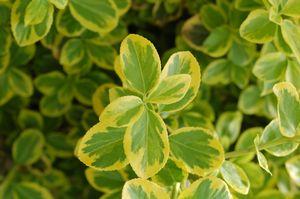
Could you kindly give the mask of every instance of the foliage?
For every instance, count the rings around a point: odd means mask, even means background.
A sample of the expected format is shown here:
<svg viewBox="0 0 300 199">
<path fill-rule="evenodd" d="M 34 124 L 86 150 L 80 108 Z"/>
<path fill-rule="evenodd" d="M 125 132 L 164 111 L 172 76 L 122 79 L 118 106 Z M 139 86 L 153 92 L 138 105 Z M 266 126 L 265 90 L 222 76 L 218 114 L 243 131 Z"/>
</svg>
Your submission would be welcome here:
<svg viewBox="0 0 300 199">
<path fill-rule="evenodd" d="M 300 197 L 300 155 L 298 147 L 300 142 L 300 1 L 294 0 L 92 0 L 0 0 L 0 199 L 100 198 L 104 199 L 165 198 L 247 199 L 284 198 L 295 199 Z"/>
</svg>

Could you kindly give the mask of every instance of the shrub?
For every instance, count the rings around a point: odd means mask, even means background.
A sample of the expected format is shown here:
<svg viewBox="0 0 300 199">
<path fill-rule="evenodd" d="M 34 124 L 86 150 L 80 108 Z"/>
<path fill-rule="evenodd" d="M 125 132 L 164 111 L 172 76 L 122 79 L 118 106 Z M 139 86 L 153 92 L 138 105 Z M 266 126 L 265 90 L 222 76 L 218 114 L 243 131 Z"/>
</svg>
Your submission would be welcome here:
<svg viewBox="0 0 300 199">
<path fill-rule="evenodd" d="M 227 199 L 234 198 L 300 198 L 300 158 L 298 146 L 300 142 L 300 4 L 298 0 L 164 0 L 0 0 L 0 165 L 0 199 L 99 198 L 108 199 L 173 198 Z"/>
</svg>

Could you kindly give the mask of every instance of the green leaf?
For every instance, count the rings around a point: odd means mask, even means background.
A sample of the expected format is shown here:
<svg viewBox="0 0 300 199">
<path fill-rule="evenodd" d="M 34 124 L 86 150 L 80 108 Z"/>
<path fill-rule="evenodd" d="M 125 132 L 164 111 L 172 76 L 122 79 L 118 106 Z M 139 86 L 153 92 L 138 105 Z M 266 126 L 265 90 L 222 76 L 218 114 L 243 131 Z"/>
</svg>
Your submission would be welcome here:
<svg viewBox="0 0 300 199">
<path fill-rule="evenodd" d="M 299 9 L 300 11 L 300 2 L 296 0 L 287 0 L 284 5 L 281 11 L 280 12 L 285 15 L 293 17 L 297 17 L 296 18 L 300 16 Z"/>
<path fill-rule="evenodd" d="M 200 13 L 200 17 L 204 26 L 209 30 L 212 30 L 226 23 L 226 15 L 221 8 L 213 4 L 205 4 L 205 5 L 201 7 Z"/>
<path fill-rule="evenodd" d="M 260 142 L 260 138 L 258 137 L 260 137 L 258 134 L 254 140 L 254 143 L 256 151 L 257 159 L 260 166 L 262 168 L 271 175 L 272 175 L 272 174 L 269 169 L 267 160 L 263 154 L 263 153 L 259 151 L 259 148 L 258 148 L 261 143 Z"/>
<path fill-rule="evenodd" d="M 260 138 L 260 143 L 263 144 L 276 141 L 284 138 L 280 131 L 278 120 L 272 120 L 266 127 L 261 137 Z M 298 145 L 300 145 L 296 142 L 292 142 L 292 141 L 287 143 L 278 145 L 277 146 L 265 148 L 266 151 L 275 156 L 279 157 L 286 156 L 290 154 L 297 149 Z"/>
<path fill-rule="evenodd" d="M 36 25 L 42 23 L 47 14 L 48 13 L 44 11 L 47 11 L 51 5 L 48 2 L 48 0 L 31 0 L 29 4 L 27 6 L 25 11 L 25 15 L 24 20 L 25 26 L 34 25 Z"/>
<path fill-rule="evenodd" d="M 44 96 L 41 100 L 39 104 L 39 107 L 42 114 L 49 117 L 57 117 L 62 115 L 67 112 L 67 111 L 70 107 L 70 102 L 65 103 L 61 103 L 58 98 L 57 95 L 50 95 L 48 96 Z"/>
<path fill-rule="evenodd" d="M 75 89 L 75 98 L 81 103 L 85 105 L 92 105 L 92 97 L 97 88 L 97 84 L 92 81 L 93 80 L 88 79 L 84 78 L 86 79 L 81 79 L 76 82 Z"/>
<path fill-rule="evenodd" d="M 239 66 L 244 66 L 248 65 L 252 61 L 256 54 L 256 45 L 252 43 L 241 40 L 240 41 L 234 40 L 230 49 L 228 53 L 228 59 L 235 64 Z"/>
<path fill-rule="evenodd" d="M 176 162 L 171 159 L 169 159 L 164 167 L 154 176 L 152 178 L 153 181 L 163 186 L 172 186 L 177 183 L 179 183 L 186 179 L 188 174 L 187 173 L 187 172 L 183 170 L 183 169 L 176 165 Z"/>
<path fill-rule="evenodd" d="M 169 146 L 167 130 L 165 125 L 163 121 L 159 115 L 151 110 L 145 107 L 142 113 L 139 118 L 129 124 L 124 137 L 124 147 L 125 153 L 128 159 L 130 164 L 135 172 L 139 177 L 146 178 L 152 177 L 154 175 L 162 169 L 166 163 L 169 156 Z"/>
<path fill-rule="evenodd" d="M 235 146 L 235 151 L 247 150 L 248 149 L 254 147 L 254 140 L 257 135 L 261 135 L 263 131 L 264 130 L 260 127 L 253 127 L 244 131 L 239 138 Z M 255 154 L 255 152 L 251 153 L 250 153 L 247 155 L 242 156 L 238 158 L 238 162 L 248 162 L 252 160 Z"/>
<path fill-rule="evenodd" d="M 131 5 L 131 0 L 113 0 L 113 1 L 115 4 L 117 8 L 119 16 L 123 15 L 130 9 Z"/>
<path fill-rule="evenodd" d="M 81 60 L 78 61 L 78 62 L 71 65 L 63 65 L 63 68 L 65 72 L 69 75 L 73 75 L 84 74 L 88 73 L 90 71 L 92 67 L 92 62 L 87 53 L 88 52 L 84 52 L 84 54 Z M 82 50 L 84 50 L 83 48 Z"/>
<path fill-rule="evenodd" d="M 143 103 L 141 99 L 135 96 L 125 96 L 117 99 L 110 103 L 104 110 L 101 114 L 99 120 L 103 123 L 118 127 L 124 127 L 130 125 L 132 121 L 133 122 L 137 120 L 140 116 L 144 109 Z"/>
<path fill-rule="evenodd" d="M 168 199 L 170 198 L 167 192 L 161 187 L 152 182 L 142 179 L 138 178 L 136 179 L 130 180 L 126 182 L 123 188 L 122 194 L 122 198 L 139 199 Z"/>
<path fill-rule="evenodd" d="M 125 182 L 120 172 L 118 171 L 99 171 L 91 168 L 87 168 L 85 171 L 85 175 L 90 185 L 95 189 L 102 192 L 112 192 L 117 190 L 121 190 Z"/>
<path fill-rule="evenodd" d="M 209 36 L 205 39 L 201 48 L 202 51 L 207 54 L 213 57 L 220 57 L 226 54 L 230 48 L 232 44 L 232 34 L 228 26 L 221 26 L 211 31 Z"/>
<path fill-rule="evenodd" d="M 71 102 L 74 96 L 75 87 L 74 86 L 74 80 L 71 78 L 67 78 L 63 85 L 59 88 L 57 95 L 58 99 L 60 103 L 66 103 Z"/>
<path fill-rule="evenodd" d="M 53 71 L 53 72 L 46 73 L 38 76 L 34 81 L 35 86 L 37 89 L 37 90 L 46 95 L 50 95 L 54 93 L 63 85 L 65 77 L 61 72 L 57 71 Z"/>
<path fill-rule="evenodd" d="M 278 80 L 283 76 L 286 69 L 287 64 L 287 60 L 285 55 L 284 54 L 280 52 L 275 52 L 277 53 L 269 53 L 262 56 L 257 60 L 254 66 L 253 71 L 254 75 L 259 79 L 265 81 L 271 81 Z"/>
<path fill-rule="evenodd" d="M 283 199 L 287 198 L 279 191 L 274 189 L 270 189 L 268 190 L 264 190 L 257 194 L 256 199 Z"/>
<path fill-rule="evenodd" d="M 274 94 L 276 95 L 278 102 L 277 107 L 277 111 L 279 123 L 279 127 L 281 132 L 283 136 L 289 137 L 293 137 L 294 136 L 299 132 L 300 114 L 300 108 L 299 93 L 298 95 L 296 88 L 291 84 L 286 82 L 282 82 L 277 84 L 273 87 Z"/>
<path fill-rule="evenodd" d="M 251 42 L 256 43 L 265 43 L 270 41 L 273 39 L 277 27 L 275 23 L 274 23 L 269 20 L 269 16 L 267 11 L 262 9 L 258 9 L 251 12 L 250 13 L 244 22 L 241 24 L 240 29 L 240 35 L 245 39 Z"/>
<path fill-rule="evenodd" d="M 88 53 L 92 61 L 98 66 L 102 68 L 110 70 L 114 70 L 114 61 L 117 54 L 115 49 L 111 46 L 104 45 L 100 45 L 95 42 L 91 41 L 87 42 L 86 43 Z"/>
<path fill-rule="evenodd" d="M 212 132 L 212 131 L 205 129 L 197 127 L 185 127 L 187 128 L 182 128 L 176 131 L 170 135 L 169 139 L 170 143 L 171 153 L 177 163 L 190 173 L 199 175 L 204 176 L 215 171 L 220 168 L 224 160 L 224 152 L 223 148 L 221 144 Z"/>
<path fill-rule="evenodd" d="M 2 55 L 0 55 L 0 74 L 4 72 L 5 72 L 5 71 L 9 64 L 10 57 L 10 53 L 6 53 Z M 2 40 L 1 36 L 2 34 L 0 31 L 0 40 Z M 6 41 L 2 41 L 2 42 L 0 41 L 1 43 L 3 43 Z M 1 51 L 3 50 L 1 49 L 0 49 Z"/>
<path fill-rule="evenodd" d="M 17 184 L 13 186 L 13 193 L 14 199 L 21 199 L 30 197 L 30 199 L 51 199 L 53 198 L 49 191 L 45 188 L 35 183 L 31 182 L 20 182 L 22 183 L 17 183 Z"/>
<path fill-rule="evenodd" d="M 116 6 L 112 0 L 103 0 L 99 1 L 95 0 L 70 0 L 69 5 L 70 10 L 73 16 L 81 25 L 90 30 L 102 34 L 108 33 L 116 27 L 118 22 L 118 15 Z"/>
<path fill-rule="evenodd" d="M 239 88 L 243 89 L 248 84 L 251 73 L 251 72 L 248 67 L 239 66 L 232 63 L 230 63 L 231 65 L 231 71 L 230 75 L 232 82 L 236 84 Z"/>
<path fill-rule="evenodd" d="M 300 78 L 298 78 L 300 74 L 300 63 L 295 59 L 288 59 L 288 63 L 285 75 L 286 82 L 287 81 L 291 83 L 295 86 L 298 91 L 300 90 Z"/>
<path fill-rule="evenodd" d="M 125 87 L 128 87 L 134 90 L 145 94 L 152 88 L 157 84 L 161 71 L 161 64 L 159 56 L 153 44 L 148 40 L 141 36 L 133 34 L 131 34 L 123 40 L 121 44 L 120 55 L 121 70 L 124 75 L 125 79 Z"/>
<path fill-rule="evenodd" d="M 22 47 L 21 47 L 17 44 L 16 43 L 12 43 L 10 50 L 10 55 L 11 53 L 10 60 L 10 65 L 16 66 L 20 66 L 28 64 L 30 60 L 34 57 L 36 50 L 36 49 L 35 45 L 29 45 Z"/>
<path fill-rule="evenodd" d="M 124 167 L 129 163 L 125 155 L 123 147 L 123 139 L 126 128 L 122 127 L 112 127 L 105 124 L 101 122 L 93 126 L 84 136 L 81 140 L 78 147 L 78 151 L 77 155 L 80 160 L 81 161 L 88 166 L 95 169 L 107 171 L 120 169 Z"/>
<path fill-rule="evenodd" d="M 22 71 L 16 68 L 12 68 L 9 72 L 8 79 L 11 88 L 14 92 L 14 93 L 23 97 L 28 97 L 32 95 L 33 93 L 33 84 L 31 79 L 29 75 L 28 75 Z"/>
<path fill-rule="evenodd" d="M 181 33 L 184 40 L 189 46 L 196 50 L 201 50 L 201 46 L 204 40 L 204 36 L 206 37 L 209 33 L 202 24 L 202 23 L 199 16 L 198 15 L 194 15 L 194 16 L 185 21 L 185 22 L 182 28 Z"/>
<path fill-rule="evenodd" d="M 62 132 L 52 132 L 48 134 L 47 133 L 46 139 L 47 145 L 47 149 L 51 155 L 61 158 L 69 158 L 73 156 L 73 152 L 74 148 L 75 145 L 73 140 Z"/>
<path fill-rule="evenodd" d="M 181 74 L 177 75 L 169 76 L 163 79 L 161 79 L 159 83 L 152 89 L 147 97 L 147 101 L 151 103 L 164 104 L 169 104 L 174 103 L 178 101 L 184 97 L 190 87 L 191 79 L 190 75 L 184 74 Z"/>
<path fill-rule="evenodd" d="M 11 25 L 12 31 L 16 41 L 20 46 L 24 46 L 32 44 L 38 41 L 44 37 L 49 31 L 51 27 L 51 25 L 53 21 L 53 13 L 54 9 L 52 5 L 48 5 L 48 9 L 42 11 L 46 13 L 46 14 L 43 20 L 39 23 L 34 25 L 30 25 L 26 26 L 25 22 L 26 10 L 27 6 L 30 4 L 31 0 L 18 0 L 14 2 L 11 13 Z"/>
<path fill-rule="evenodd" d="M 285 166 L 290 177 L 296 184 L 297 185 L 299 186 L 300 184 L 300 156 L 298 155 L 297 155 L 293 157 L 286 161 Z"/>
<path fill-rule="evenodd" d="M 263 100 L 261 97 L 261 93 L 260 89 L 256 86 L 252 86 L 254 85 L 247 87 L 246 89 L 242 91 L 239 97 L 238 106 L 239 110 L 241 110 L 244 114 L 248 114 L 250 115 L 260 113 L 263 108 Z"/>
<path fill-rule="evenodd" d="M 203 82 L 209 85 L 223 84 L 227 84 L 231 81 L 230 80 L 228 77 L 230 76 L 230 63 L 228 60 L 224 59 L 218 59 L 216 60 L 211 62 L 204 71 L 203 76 Z"/>
<path fill-rule="evenodd" d="M 168 60 L 162 71 L 161 78 L 163 79 L 167 77 L 179 74 L 187 74 L 191 76 L 191 81 L 190 86 L 188 90 L 183 98 L 177 102 L 171 104 L 165 105 L 160 105 L 158 109 L 162 112 L 174 112 L 182 109 L 186 107 L 196 96 L 198 92 L 201 80 L 200 67 L 200 66 L 196 59 L 191 53 L 187 51 L 182 51 L 184 52 L 178 52 L 172 55 Z"/>
<path fill-rule="evenodd" d="M 28 165 L 32 164 L 38 160 L 42 154 L 43 150 L 42 151 L 44 144 L 44 138 L 42 134 L 39 130 L 31 129 L 22 132 L 20 136 L 14 141 L 13 148 L 13 158 L 14 160 L 17 164 Z"/>
<path fill-rule="evenodd" d="M 235 0 L 234 3 L 235 8 L 239 9 L 237 10 L 247 11 L 251 11 L 255 9 L 259 8 L 263 6 L 261 2 L 259 1 L 253 0 L 255 1 L 251 0 L 253 1 L 245 0 Z"/>
<path fill-rule="evenodd" d="M 216 130 L 220 138 L 222 145 L 223 143 L 224 148 L 228 148 L 230 145 L 231 144 L 235 142 L 239 135 L 242 121 L 243 117 L 241 113 L 237 111 L 238 112 L 226 112 L 222 113 L 217 122 L 216 126 Z"/>
<path fill-rule="evenodd" d="M 274 40 L 274 44 L 279 51 L 283 52 L 287 55 L 292 55 L 292 53 L 293 53 L 291 49 L 284 39 L 283 37 L 281 28 L 278 28 L 275 35 Z"/>
<path fill-rule="evenodd" d="M 225 182 L 218 178 L 213 176 L 208 177 L 202 178 L 194 182 L 186 189 L 180 194 L 179 199 L 198 199 L 202 198 L 211 199 L 231 199 L 232 197 L 228 188 L 228 187 Z"/>
<path fill-rule="evenodd" d="M 92 97 L 92 104 L 94 112 L 98 115 L 100 115 L 107 105 L 109 105 L 110 101 L 113 101 L 111 100 L 110 99 L 110 91 L 111 89 L 116 87 L 116 85 L 111 83 L 106 83 L 104 84 L 103 84 L 97 88 Z"/>
<path fill-rule="evenodd" d="M 244 171 L 248 177 L 249 181 L 250 181 L 251 189 L 254 188 L 259 188 L 263 186 L 265 181 L 265 176 L 263 171 L 260 167 L 260 166 L 255 163 L 251 162 L 247 162 L 239 165 Z"/>
<path fill-rule="evenodd" d="M 13 92 L 9 83 L 8 76 L 5 72 L 4 74 L 0 74 L 0 85 L 2 85 L 0 91 L 0 105 L 2 105 L 9 101 L 13 96 L 14 94 L 14 92 Z"/>
<path fill-rule="evenodd" d="M 22 109 L 19 114 L 18 117 L 18 122 L 19 126 L 23 129 L 32 128 L 42 129 L 43 127 L 44 122 L 42 117 L 40 113 L 29 109 Z"/>
<path fill-rule="evenodd" d="M 70 37 L 78 36 L 82 34 L 84 30 L 84 27 L 77 21 L 74 18 L 71 14 L 69 7 L 67 7 L 67 8 L 58 12 L 56 17 L 55 24 L 58 31 L 60 33 L 65 36 Z"/>
<path fill-rule="evenodd" d="M 300 63 L 300 42 L 298 38 L 300 37 L 300 28 L 292 22 L 288 20 L 283 20 L 281 27 L 282 34 L 285 41 L 289 46 L 294 54 L 294 55 L 299 63 Z"/>
<path fill-rule="evenodd" d="M 237 192 L 245 195 L 248 194 L 250 187 L 250 183 L 248 178 L 244 170 L 235 164 L 229 161 L 225 161 L 222 166 L 220 170 L 221 174 L 223 178 L 231 188 Z"/>
<path fill-rule="evenodd" d="M 68 3 L 68 0 L 47 0 L 54 5 L 59 9 L 65 9 Z"/>
<path fill-rule="evenodd" d="M 60 64 L 65 65 L 73 65 L 79 62 L 83 59 L 85 53 L 84 49 L 84 44 L 82 40 L 80 39 L 70 39 L 63 46 L 60 58 Z"/>
</svg>

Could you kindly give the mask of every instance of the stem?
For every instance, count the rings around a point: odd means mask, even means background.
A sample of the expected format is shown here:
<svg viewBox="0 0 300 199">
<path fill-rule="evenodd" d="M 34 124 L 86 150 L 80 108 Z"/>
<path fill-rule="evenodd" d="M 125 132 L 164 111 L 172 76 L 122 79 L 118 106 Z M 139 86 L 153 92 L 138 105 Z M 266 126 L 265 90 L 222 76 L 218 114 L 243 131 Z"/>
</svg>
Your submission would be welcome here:
<svg viewBox="0 0 300 199">
<path fill-rule="evenodd" d="M 291 138 L 285 137 L 284 137 L 280 139 L 275 140 L 259 145 L 258 148 L 259 150 L 263 150 L 280 145 L 285 144 L 291 142 L 300 143 L 300 135 Z M 225 158 L 227 159 L 229 158 L 233 158 L 249 154 L 249 153 L 253 153 L 256 151 L 255 146 L 250 147 L 250 148 L 238 151 L 228 152 L 225 154 Z"/>
<path fill-rule="evenodd" d="M 180 183 L 177 183 L 173 185 L 171 196 L 171 199 L 177 199 L 179 194 L 180 188 Z"/>
</svg>

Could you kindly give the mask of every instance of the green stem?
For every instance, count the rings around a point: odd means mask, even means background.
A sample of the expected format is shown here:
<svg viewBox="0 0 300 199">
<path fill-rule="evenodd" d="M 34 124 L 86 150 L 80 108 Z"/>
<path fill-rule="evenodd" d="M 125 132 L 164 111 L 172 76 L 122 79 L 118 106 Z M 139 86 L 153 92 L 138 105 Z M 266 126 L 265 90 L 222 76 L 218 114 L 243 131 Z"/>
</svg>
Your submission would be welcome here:
<svg viewBox="0 0 300 199">
<path fill-rule="evenodd" d="M 300 136 L 296 136 L 291 138 L 286 137 L 265 143 L 258 146 L 258 149 L 261 150 L 267 149 L 273 147 L 284 144 L 291 142 L 300 143 Z M 250 153 L 254 153 L 256 150 L 254 146 L 253 147 L 246 149 L 238 151 L 228 152 L 225 154 L 225 158 L 227 159 L 229 158 L 233 158 L 249 154 Z"/>
</svg>

